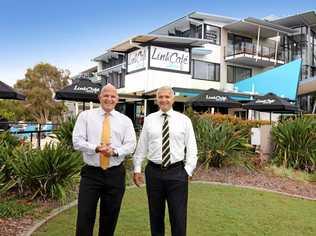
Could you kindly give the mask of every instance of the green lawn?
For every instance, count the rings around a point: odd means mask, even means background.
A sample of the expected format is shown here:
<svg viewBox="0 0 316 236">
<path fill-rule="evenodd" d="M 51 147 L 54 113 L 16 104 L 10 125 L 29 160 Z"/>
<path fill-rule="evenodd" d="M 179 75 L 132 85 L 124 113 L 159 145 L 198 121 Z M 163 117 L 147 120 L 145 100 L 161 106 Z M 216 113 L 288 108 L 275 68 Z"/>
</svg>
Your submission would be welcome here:
<svg viewBox="0 0 316 236">
<path fill-rule="evenodd" d="M 316 201 L 303 200 L 272 193 L 233 187 L 204 184 L 199 184 L 195 183 L 189 185 L 188 235 L 196 236 L 224 235 L 316 235 Z M 145 193 L 145 189 L 131 188 L 126 191 L 122 208 L 115 235 L 140 236 L 150 234 L 147 206 L 147 201 Z M 76 208 L 74 207 L 51 220 L 37 231 L 34 235 L 56 236 L 61 235 L 74 235 L 75 230 Z M 166 235 L 170 235 L 169 224 Z"/>
</svg>

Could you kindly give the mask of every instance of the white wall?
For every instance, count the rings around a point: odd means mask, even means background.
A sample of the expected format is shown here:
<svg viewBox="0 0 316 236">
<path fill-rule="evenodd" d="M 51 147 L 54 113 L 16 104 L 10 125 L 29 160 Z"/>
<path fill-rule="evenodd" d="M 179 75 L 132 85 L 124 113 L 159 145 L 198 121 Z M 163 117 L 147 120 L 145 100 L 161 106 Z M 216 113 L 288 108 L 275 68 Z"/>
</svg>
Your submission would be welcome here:
<svg viewBox="0 0 316 236">
<path fill-rule="evenodd" d="M 141 91 L 144 91 L 147 86 L 147 70 L 143 70 L 141 71 L 132 73 L 125 76 L 125 87 L 122 89 L 120 89 L 120 92 L 125 93 Z"/>
<path fill-rule="evenodd" d="M 127 74 L 125 78 L 125 88 L 120 90 L 120 92 L 125 93 L 141 91 L 151 91 L 160 87 L 166 85 L 173 87 L 189 88 L 196 89 L 200 89 L 205 90 L 211 88 L 220 89 L 220 83 L 218 82 L 209 81 L 192 79 L 191 74 L 185 74 L 173 72 L 169 72 L 156 70 L 143 70 L 143 71 Z"/>
<path fill-rule="evenodd" d="M 211 50 L 211 53 L 206 55 L 202 55 L 194 54 L 192 55 L 192 59 L 196 59 L 205 61 L 220 64 L 221 62 L 221 46 L 212 44 L 208 44 L 204 45 L 204 48 Z"/>
</svg>

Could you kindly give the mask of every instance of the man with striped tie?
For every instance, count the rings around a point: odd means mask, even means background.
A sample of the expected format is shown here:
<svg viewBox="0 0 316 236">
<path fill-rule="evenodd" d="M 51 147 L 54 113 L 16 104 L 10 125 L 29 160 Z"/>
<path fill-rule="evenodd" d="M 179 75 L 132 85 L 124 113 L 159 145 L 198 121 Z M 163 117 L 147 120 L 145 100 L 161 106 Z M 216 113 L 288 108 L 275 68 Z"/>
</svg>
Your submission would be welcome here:
<svg viewBox="0 0 316 236">
<path fill-rule="evenodd" d="M 101 107 L 94 109 L 81 112 L 77 119 L 73 132 L 73 144 L 75 149 L 82 152 L 84 161 L 86 165 L 81 169 L 81 178 L 79 190 L 76 236 L 92 236 L 96 215 L 97 202 L 100 200 L 99 235 L 105 235 L 109 236 L 114 235 L 116 225 L 120 210 L 122 200 L 125 189 L 125 169 L 122 163 L 127 155 L 132 153 L 136 145 L 136 137 L 132 122 L 128 117 L 114 109 L 119 99 L 116 88 L 111 83 L 103 87 L 99 96 Z"/>
<path fill-rule="evenodd" d="M 171 108 L 174 102 L 174 92 L 171 87 L 163 86 L 157 90 L 156 98 L 160 110 L 147 116 L 145 119 L 144 124 L 133 159 L 134 167 L 134 174 L 133 178 L 135 185 L 140 186 L 143 182 L 143 177 L 141 173 L 141 164 L 145 157 L 149 160 L 145 169 L 146 183 L 146 187 L 148 199 L 151 231 L 151 235 L 156 236 L 160 236 L 165 234 L 164 216 L 165 216 L 165 207 L 166 201 L 168 205 L 172 236 L 182 236 L 186 235 L 187 208 L 188 192 L 188 177 L 191 176 L 197 161 L 197 146 L 191 120 L 183 114 L 175 111 Z"/>
</svg>

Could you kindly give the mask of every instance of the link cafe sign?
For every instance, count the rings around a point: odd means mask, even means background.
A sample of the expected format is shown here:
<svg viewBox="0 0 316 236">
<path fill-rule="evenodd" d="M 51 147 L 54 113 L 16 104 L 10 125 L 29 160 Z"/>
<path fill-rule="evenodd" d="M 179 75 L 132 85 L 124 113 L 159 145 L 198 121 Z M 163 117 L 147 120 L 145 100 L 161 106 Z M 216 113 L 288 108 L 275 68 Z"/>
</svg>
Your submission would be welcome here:
<svg viewBox="0 0 316 236">
<path fill-rule="evenodd" d="M 166 48 L 159 47 L 155 46 L 151 46 L 150 53 L 150 67 L 164 69 L 178 71 L 185 72 L 189 72 L 190 70 L 190 56 L 189 52 L 185 51 Z"/>
<path fill-rule="evenodd" d="M 91 93 L 98 94 L 100 90 L 100 88 L 92 87 L 83 86 L 83 87 L 76 85 L 75 84 L 74 91 L 83 91 L 87 93 Z"/>
<path fill-rule="evenodd" d="M 150 46 L 150 53 L 149 58 L 150 60 L 149 67 L 155 69 L 162 69 L 174 71 L 186 72 L 190 72 L 190 55 L 188 51 L 185 51 L 160 47 L 154 46 Z M 132 52 L 128 54 L 128 64 L 127 68 L 128 72 L 131 72 L 145 68 L 146 58 L 146 49 L 142 48 Z"/>
<path fill-rule="evenodd" d="M 218 96 L 220 95 L 214 96 L 206 95 L 205 98 L 206 100 L 210 100 L 220 102 L 226 102 L 224 101 L 228 100 L 226 96 Z"/>
<path fill-rule="evenodd" d="M 146 55 L 146 49 L 144 48 L 140 49 L 139 49 L 128 54 L 127 59 L 127 71 L 128 73 L 131 72 L 143 69 L 144 67 L 145 69 Z"/>
</svg>

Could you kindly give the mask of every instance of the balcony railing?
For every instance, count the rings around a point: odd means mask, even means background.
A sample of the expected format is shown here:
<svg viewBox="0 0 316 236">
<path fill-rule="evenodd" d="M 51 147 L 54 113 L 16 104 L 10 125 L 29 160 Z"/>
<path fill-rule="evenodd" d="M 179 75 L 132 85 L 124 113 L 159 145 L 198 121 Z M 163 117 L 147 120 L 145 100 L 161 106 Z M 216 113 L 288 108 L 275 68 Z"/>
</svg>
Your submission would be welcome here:
<svg viewBox="0 0 316 236">
<path fill-rule="evenodd" d="M 225 50 L 226 51 L 225 56 L 228 57 L 234 56 L 242 54 L 246 54 L 250 55 L 254 57 L 257 55 L 257 45 L 252 43 L 243 42 L 241 43 L 233 44 L 229 44 Z M 270 47 L 262 45 L 259 45 L 258 55 L 258 59 L 264 59 L 275 60 L 275 48 Z M 285 59 L 285 51 L 280 48 L 278 48 L 277 56 L 277 60 L 280 61 L 284 61 Z"/>
</svg>

